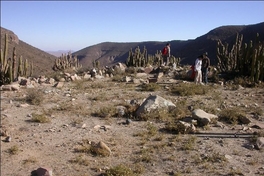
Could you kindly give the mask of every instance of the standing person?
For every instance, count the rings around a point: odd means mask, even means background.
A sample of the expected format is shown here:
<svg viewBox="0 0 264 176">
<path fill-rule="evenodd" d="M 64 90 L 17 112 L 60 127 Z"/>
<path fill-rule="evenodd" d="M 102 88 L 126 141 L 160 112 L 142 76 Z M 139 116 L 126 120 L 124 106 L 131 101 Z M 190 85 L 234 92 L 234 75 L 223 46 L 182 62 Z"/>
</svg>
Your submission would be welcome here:
<svg viewBox="0 0 264 176">
<path fill-rule="evenodd" d="M 195 61 L 194 69 L 195 73 L 195 84 L 203 84 L 202 81 L 202 71 L 201 73 L 202 63 L 203 55 L 200 55 Z"/>
<path fill-rule="evenodd" d="M 169 64 L 168 60 L 169 62 L 170 52 L 170 43 L 167 43 L 164 47 L 162 51 L 163 63 L 163 65 L 168 65 Z"/>
<path fill-rule="evenodd" d="M 202 80 L 206 85 L 208 82 L 208 69 L 210 65 L 210 59 L 208 58 L 208 54 L 206 51 L 203 55 L 202 66 L 202 70 L 201 68 L 202 74 Z"/>
</svg>

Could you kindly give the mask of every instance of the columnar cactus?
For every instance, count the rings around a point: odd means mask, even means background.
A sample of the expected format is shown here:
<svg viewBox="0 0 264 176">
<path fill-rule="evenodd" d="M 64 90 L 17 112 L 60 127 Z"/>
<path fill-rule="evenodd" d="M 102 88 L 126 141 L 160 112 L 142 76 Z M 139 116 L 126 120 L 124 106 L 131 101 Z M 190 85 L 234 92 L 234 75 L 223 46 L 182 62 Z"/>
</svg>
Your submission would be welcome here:
<svg viewBox="0 0 264 176">
<path fill-rule="evenodd" d="M 220 72 L 237 73 L 242 76 L 249 76 L 252 82 L 256 82 L 260 80 L 262 81 L 264 78 L 263 72 L 264 68 L 264 41 L 260 42 L 259 39 L 259 34 L 256 35 L 256 38 L 254 42 L 250 40 L 249 44 L 245 43 L 243 48 L 242 45 L 243 35 L 241 35 L 237 34 L 237 37 L 235 43 L 230 51 L 229 52 L 228 44 L 227 42 L 224 46 L 221 41 L 220 39 L 218 42 L 217 48 L 218 68 Z"/>
<path fill-rule="evenodd" d="M 5 34 L 5 39 L 4 50 L 3 52 L 1 48 L 1 60 L 0 58 L 1 63 L 0 68 L 1 70 L 0 85 L 7 84 L 11 83 L 12 82 L 18 78 L 18 76 L 31 76 L 32 71 L 29 75 L 27 72 L 28 66 L 27 59 L 23 65 L 22 55 L 21 57 L 20 55 L 18 66 L 17 63 L 17 58 L 16 49 L 14 46 L 13 50 L 13 54 L 12 58 L 8 58 L 8 34 Z M 33 66 L 34 65 L 31 65 L 31 69 L 33 70 Z"/>
<path fill-rule="evenodd" d="M 14 80 L 17 74 L 16 72 L 18 71 L 15 69 L 17 66 L 16 67 L 17 64 L 16 62 L 17 58 L 16 53 L 16 49 L 14 46 L 13 51 L 13 63 L 12 67 L 15 68 L 13 70 L 13 78 L 12 76 L 13 80 Z"/>
<path fill-rule="evenodd" d="M 163 61 L 161 51 L 159 50 L 158 49 L 155 55 L 152 55 L 148 54 L 146 47 L 144 46 L 142 54 L 140 51 L 139 45 L 138 47 L 136 47 L 134 52 L 132 51 L 132 47 L 128 53 L 128 57 L 126 61 L 126 64 L 129 68 L 129 66 L 138 67 L 145 67 L 150 65 L 155 66 L 161 66 Z M 170 63 L 176 62 L 175 63 L 178 65 L 180 61 L 180 58 L 176 58 L 172 55 L 171 54 Z"/>
<path fill-rule="evenodd" d="M 69 68 L 73 68 L 78 69 L 82 67 L 81 63 L 80 65 L 78 58 L 77 60 L 77 56 L 72 57 L 72 56 L 71 52 L 68 52 L 67 56 L 66 54 L 62 54 L 59 58 L 55 59 L 55 62 L 53 66 L 53 70 L 57 71 L 58 70 L 64 70 Z M 95 65 L 95 63 L 93 60 L 93 64 Z"/>
<path fill-rule="evenodd" d="M 23 65 L 23 61 L 22 56 L 20 56 L 18 66 L 18 76 L 22 76 L 24 71 L 22 65 Z"/>
</svg>

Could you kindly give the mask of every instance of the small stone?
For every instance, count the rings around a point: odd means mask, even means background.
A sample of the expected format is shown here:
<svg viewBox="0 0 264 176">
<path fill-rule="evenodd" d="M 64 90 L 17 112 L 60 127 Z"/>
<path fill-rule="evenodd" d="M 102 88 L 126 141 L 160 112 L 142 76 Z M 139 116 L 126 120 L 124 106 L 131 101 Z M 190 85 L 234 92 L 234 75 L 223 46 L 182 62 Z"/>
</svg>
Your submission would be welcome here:
<svg viewBox="0 0 264 176">
<path fill-rule="evenodd" d="M 258 137 L 256 143 L 256 148 L 259 149 L 259 150 L 264 148 L 264 137 Z"/>
<path fill-rule="evenodd" d="M 7 136 L 5 139 L 6 142 L 11 142 L 11 136 Z"/>
<path fill-rule="evenodd" d="M 225 157 L 225 158 L 229 160 L 233 158 L 231 156 L 226 154 Z"/>
<path fill-rule="evenodd" d="M 37 176 L 52 176 L 52 170 L 48 168 L 43 168 L 41 167 L 36 170 Z"/>
<path fill-rule="evenodd" d="M 129 125 L 132 121 L 133 120 L 127 119 L 126 120 L 126 124 Z"/>
</svg>

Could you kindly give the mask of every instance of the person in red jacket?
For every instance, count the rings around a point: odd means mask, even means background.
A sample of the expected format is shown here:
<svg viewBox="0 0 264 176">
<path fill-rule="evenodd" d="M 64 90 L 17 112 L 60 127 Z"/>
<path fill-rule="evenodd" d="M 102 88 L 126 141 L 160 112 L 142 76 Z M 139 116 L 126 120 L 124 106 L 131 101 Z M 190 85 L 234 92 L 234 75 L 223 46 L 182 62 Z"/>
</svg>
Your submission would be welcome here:
<svg viewBox="0 0 264 176">
<path fill-rule="evenodd" d="M 163 65 L 168 65 L 169 64 L 170 50 L 170 43 L 167 43 L 166 46 L 165 45 L 162 51 L 163 63 Z"/>
</svg>

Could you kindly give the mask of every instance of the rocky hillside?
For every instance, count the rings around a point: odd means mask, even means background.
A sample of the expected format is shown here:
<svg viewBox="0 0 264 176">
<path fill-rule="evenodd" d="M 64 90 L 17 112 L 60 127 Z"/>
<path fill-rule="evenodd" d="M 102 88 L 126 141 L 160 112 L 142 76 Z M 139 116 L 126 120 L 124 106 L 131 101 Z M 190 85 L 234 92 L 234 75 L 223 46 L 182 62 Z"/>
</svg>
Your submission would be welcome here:
<svg viewBox="0 0 264 176">
<path fill-rule="evenodd" d="M 12 57 L 13 48 L 16 47 L 17 57 L 23 56 L 23 59 L 27 59 L 29 62 L 33 62 L 34 67 L 33 72 L 33 76 L 38 76 L 40 75 L 49 73 L 53 71 L 52 68 L 54 61 L 56 57 L 48 53 L 28 44 L 25 42 L 21 41 L 15 33 L 7 29 L 1 27 L 1 49 L 4 49 L 5 34 L 7 33 L 9 37 L 8 38 L 9 43 L 8 44 L 8 57 Z"/>
<path fill-rule="evenodd" d="M 172 50 L 171 53 L 176 57 L 181 57 L 182 59 L 181 64 L 190 64 L 194 61 L 197 56 L 206 51 L 208 52 L 213 64 L 217 63 L 216 56 L 216 50 L 217 40 L 219 39 L 225 42 L 232 42 L 235 40 L 237 33 L 244 35 L 244 41 L 247 42 L 251 39 L 255 39 L 256 33 L 259 33 L 262 41 L 264 41 L 264 22 L 252 25 L 238 25 L 222 26 L 214 29 L 210 31 L 206 34 L 196 38 L 197 39 L 184 41 L 178 40 L 174 40 L 170 41 Z M 77 55 L 83 65 L 86 66 L 92 65 L 92 60 L 97 60 L 103 65 L 111 65 L 117 62 L 125 62 L 128 56 L 128 52 L 132 47 L 133 51 L 138 45 L 142 50 L 145 45 L 149 54 L 154 54 L 157 50 L 161 50 L 166 43 L 167 42 L 163 42 L 150 41 L 148 42 L 126 43 L 107 42 L 87 47 L 83 49 L 73 53 L 73 55 Z"/>
</svg>

